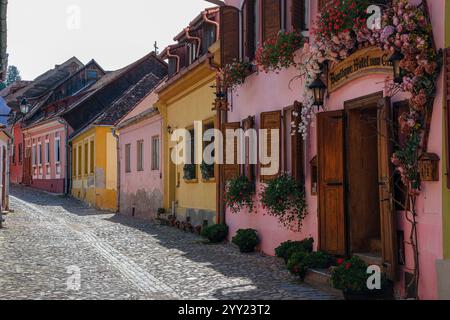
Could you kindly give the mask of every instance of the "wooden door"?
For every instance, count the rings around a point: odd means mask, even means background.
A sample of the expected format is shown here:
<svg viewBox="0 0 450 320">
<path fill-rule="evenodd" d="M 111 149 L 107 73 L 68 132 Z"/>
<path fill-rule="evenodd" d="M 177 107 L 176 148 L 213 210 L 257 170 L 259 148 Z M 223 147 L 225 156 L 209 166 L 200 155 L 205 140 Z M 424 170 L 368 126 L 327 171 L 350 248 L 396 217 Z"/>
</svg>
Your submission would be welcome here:
<svg viewBox="0 0 450 320">
<path fill-rule="evenodd" d="M 378 157 L 379 185 L 380 211 L 382 252 L 383 266 L 388 277 L 392 280 L 396 280 L 397 276 L 397 263 L 398 257 L 397 252 L 397 233 L 396 222 L 397 220 L 395 207 L 393 201 L 393 167 L 390 160 L 393 152 L 391 136 L 392 111 L 390 98 L 384 98 L 379 106 L 378 113 Z"/>
<path fill-rule="evenodd" d="M 345 205 L 344 147 L 344 115 L 343 110 L 337 111 L 320 113 L 318 116 L 318 151 L 319 173 L 319 235 L 320 241 L 319 245 L 320 249 L 336 255 L 346 255 Z"/>
</svg>

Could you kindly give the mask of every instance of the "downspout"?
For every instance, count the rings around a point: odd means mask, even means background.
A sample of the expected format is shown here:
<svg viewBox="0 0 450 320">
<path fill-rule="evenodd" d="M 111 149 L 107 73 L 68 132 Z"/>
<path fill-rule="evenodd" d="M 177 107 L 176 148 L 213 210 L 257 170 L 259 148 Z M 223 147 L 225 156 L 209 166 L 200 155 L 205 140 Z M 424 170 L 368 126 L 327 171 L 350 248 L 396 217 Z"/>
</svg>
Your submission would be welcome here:
<svg viewBox="0 0 450 320">
<path fill-rule="evenodd" d="M 212 109 L 216 111 L 215 122 L 215 128 L 221 130 L 222 126 L 227 120 L 227 109 L 223 107 L 224 99 L 221 95 L 222 86 L 222 82 L 220 78 L 219 73 L 221 70 L 220 66 L 213 61 L 214 55 L 209 52 L 207 61 L 209 68 L 217 73 L 216 80 L 216 97 L 214 105 L 216 106 Z M 225 212 L 226 210 L 223 197 L 225 190 L 225 185 L 223 179 L 222 165 L 218 164 L 215 171 L 216 175 L 216 215 L 217 213 L 216 219 L 218 223 L 226 224 L 226 217 Z M 222 152 L 221 150 L 218 152 Z"/>
<path fill-rule="evenodd" d="M 200 53 L 201 43 L 202 45 L 201 38 L 192 36 L 189 34 L 190 28 L 191 27 L 187 27 L 186 29 L 185 27 L 185 35 L 188 41 L 189 40 L 194 40 L 198 42 L 198 45 L 196 54 L 196 58 L 199 57 Z"/>
<path fill-rule="evenodd" d="M 208 18 L 208 14 L 211 13 L 207 10 L 206 10 L 204 11 L 203 12 L 203 21 L 205 21 L 207 23 L 212 24 L 216 26 L 216 42 L 219 38 L 220 32 L 220 24 L 218 22 L 211 20 Z"/>
<path fill-rule="evenodd" d="M 64 190 L 64 194 L 67 196 L 69 193 L 69 174 L 71 174 L 70 170 L 71 166 L 69 166 L 69 161 L 71 158 L 71 147 L 69 149 L 69 133 L 68 126 L 67 122 L 59 118 L 58 122 L 64 125 L 65 135 L 65 144 L 66 154 L 65 165 Z"/>
<path fill-rule="evenodd" d="M 121 186 L 120 188 L 121 182 L 120 174 L 121 172 L 120 152 L 119 135 L 117 134 L 117 130 L 115 127 L 111 129 L 113 135 L 116 140 L 117 166 L 117 213 L 120 213 L 120 204 L 121 204 L 120 200 Z"/>
<path fill-rule="evenodd" d="M 180 69 L 180 57 L 176 55 L 171 54 L 170 51 L 171 47 L 169 45 L 167 48 L 167 57 L 169 58 L 173 58 L 177 59 L 177 68 L 176 73 L 178 73 Z"/>
</svg>

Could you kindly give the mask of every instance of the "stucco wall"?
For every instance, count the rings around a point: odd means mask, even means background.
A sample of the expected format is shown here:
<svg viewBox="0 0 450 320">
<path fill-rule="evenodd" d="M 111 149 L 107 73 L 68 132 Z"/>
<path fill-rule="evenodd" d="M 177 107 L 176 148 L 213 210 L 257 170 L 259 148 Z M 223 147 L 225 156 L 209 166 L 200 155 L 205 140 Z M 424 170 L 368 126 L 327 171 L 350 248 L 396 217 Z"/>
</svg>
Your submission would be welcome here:
<svg viewBox="0 0 450 320">
<path fill-rule="evenodd" d="M 23 138 L 23 134 L 20 123 L 16 123 L 13 127 L 12 133 L 14 140 L 14 144 L 16 152 L 16 160 L 14 164 L 11 160 L 10 165 L 10 179 L 11 183 L 16 184 L 21 184 L 23 181 L 23 157 L 21 163 L 19 160 L 19 156 L 18 152 L 19 146 L 21 143 L 24 151 L 23 145 L 24 141 Z M 24 156 L 24 152 L 23 154 L 22 156 Z"/>
<path fill-rule="evenodd" d="M 120 212 L 128 215 L 132 215 L 134 210 L 134 215 L 141 218 L 150 219 L 156 218 L 157 210 L 163 206 L 162 144 L 162 117 L 157 115 L 120 130 L 120 161 L 121 165 L 120 172 Z M 158 136 L 160 143 L 159 160 L 160 166 L 159 170 L 152 170 L 152 138 Z M 143 140 L 144 149 L 143 166 L 143 171 L 137 171 L 137 141 Z M 130 158 L 131 172 L 127 173 L 125 169 L 125 145 L 131 144 L 131 154 Z"/>
</svg>

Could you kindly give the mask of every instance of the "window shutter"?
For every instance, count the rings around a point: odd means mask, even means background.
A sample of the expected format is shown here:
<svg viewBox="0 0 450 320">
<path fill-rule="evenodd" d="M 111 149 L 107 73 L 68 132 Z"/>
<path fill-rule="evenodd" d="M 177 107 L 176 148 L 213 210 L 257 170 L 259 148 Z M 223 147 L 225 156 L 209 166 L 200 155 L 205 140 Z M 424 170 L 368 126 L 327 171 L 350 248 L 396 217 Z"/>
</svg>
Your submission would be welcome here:
<svg viewBox="0 0 450 320">
<path fill-rule="evenodd" d="M 446 154 L 447 184 L 447 188 L 450 189 L 450 48 L 446 48 L 445 51 L 445 89 L 446 112 L 445 118 L 446 122 Z"/>
<path fill-rule="evenodd" d="M 272 144 L 272 130 L 278 130 L 280 140 L 278 141 L 279 147 L 279 153 L 278 155 L 279 165 L 281 164 L 281 115 L 281 111 L 275 111 L 271 112 L 267 112 L 261 113 L 261 117 L 260 121 L 261 121 L 260 129 L 268 129 L 267 146 L 266 144 L 267 150 L 267 156 L 273 157 L 271 148 Z M 277 174 L 271 175 L 261 175 L 260 180 L 263 182 L 271 181 L 278 177 L 281 168 L 279 167 Z M 260 169 L 272 166 L 270 165 L 266 165 L 260 164 Z M 260 143 L 264 143 L 261 140 Z M 264 146 L 259 146 L 262 147 L 264 148 Z"/>
<path fill-rule="evenodd" d="M 249 181 L 253 182 L 255 178 L 255 165 L 252 163 L 250 163 L 251 158 L 251 154 L 250 150 L 251 150 L 250 140 L 249 139 L 249 144 L 247 146 L 246 138 L 244 142 L 246 147 L 244 149 L 246 153 L 245 156 L 245 162 L 243 170 L 243 174 L 249 179 Z M 243 120 L 242 126 L 245 133 L 249 130 L 254 129 L 254 117 L 249 116 L 247 119 Z"/>
<path fill-rule="evenodd" d="M 294 30 L 300 32 L 304 30 L 305 30 L 305 23 L 304 19 L 305 15 L 305 8 L 304 1 L 306 0 L 292 0 L 291 9 L 291 16 L 292 26 Z"/>
<path fill-rule="evenodd" d="M 392 199 L 393 185 L 391 177 L 393 176 L 393 166 L 390 160 L 392 153 L 391 130 L 390 124 L 392 120 L 392 115 L 390 99 L 385 97 L 383 104 L 378 112 L 378 153 L 379 189 L 381 228 L 382 255 L 383 263 L 387 276 L 391 280 L 397 280 L 397 262 L 398 258 L 397 243 L 397 230 L 396 225 L 397 217 L 395 207 Z"/>
<path fill-rule="evenodd" d="M 226 161 L 227 157 L 226 152 L 226 148 L 227 144 L 225 139 L 223 146 L 224 150 L 223 151 L 223 161 L 224 163 L 222 167 L 223 169 L 223 178 L 225 182 L 237 177 L 240 175 L 240 166 L 238 162 L 238 140 L 235 136 L 234 143 L 234 159 L 233 164 L 227 164 Z M 240 129 L 240 122 L 230 123 L 223 124 L 223 132 L 226 137 L 226 130 L 235 130 Z"/>
<path fill-rule="evenodd" d="M 291 143 L 291 148 L 292 152 L 291 154 L 292 172 L 292 176 L 299 182 L 304 183 L 304 149 L 303 147 L 304 143 L 303 138 L 299 132 L 293 132 Z M 292 111 L 292 118 L 295 123 L 295 128 L 298 128 L 300 121 L 300 115 L 302 107 L 303 107 L 301 103 L 295 101 L 294 105 L 294 109 Z M 297 118 L 294 114 L 298 114 Z M 290 127 L 289 130 L 293 130 Z"/>
<path fill-rule="evenodd" d="M 277 35 L 281 28 L 281 0 L 263 0 L 262 2 L 263 8 L 262 6 L 263 12 L 263 42 L 272 37 Z"/>
<path fill-rule="evenodd" d="M 239 59 L 239 11 L 237 8 L 230 6 L 223 6 L 220 8 L 220 12 L 221 36 L 220 34 L 221 42 L 221 62 L 222 66 L 232 63 L 234 59 Z"/>
</svg>

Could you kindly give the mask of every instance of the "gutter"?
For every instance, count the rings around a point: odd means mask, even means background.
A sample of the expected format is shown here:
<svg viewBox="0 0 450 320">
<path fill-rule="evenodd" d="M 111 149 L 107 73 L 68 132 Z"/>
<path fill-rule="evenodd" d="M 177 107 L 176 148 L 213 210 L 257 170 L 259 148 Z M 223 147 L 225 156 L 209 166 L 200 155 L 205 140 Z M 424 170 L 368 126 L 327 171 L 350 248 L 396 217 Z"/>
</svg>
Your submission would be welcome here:
<svg viewBox="0 0 450 320">
<path fill-rule="evenodd" d="M 116 140 L 117 156 L 117 213 L 120 213 L 120 203 L 121 205 L 120 198 L 121 189 L 120 186 L 121 182 L 120 175 L 121 171 L 120 152 L 119 136 L 117 133 L 117 128 L 114 127 L 111 129 L 112 133 L 112 134 Z"/>
<path fill-rule="evenodd" d="M 65 142 L 66 156 L 65 167 L 64 188 L 64 194 L 67 196 L 69 193 L 69 182 L 69 173 L 71 176 L 71 166 L 69 166 L 69 159 L 71 159 L 71 153 L 72 147 L 70 146 L 69 148 L 69 134 L 68 125 L 66 121 L 61 119 L 57 119 L 59 123 L 64 125 L 65 135 Z"/>
</svg>

